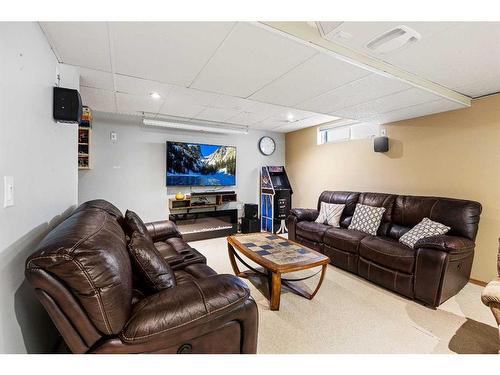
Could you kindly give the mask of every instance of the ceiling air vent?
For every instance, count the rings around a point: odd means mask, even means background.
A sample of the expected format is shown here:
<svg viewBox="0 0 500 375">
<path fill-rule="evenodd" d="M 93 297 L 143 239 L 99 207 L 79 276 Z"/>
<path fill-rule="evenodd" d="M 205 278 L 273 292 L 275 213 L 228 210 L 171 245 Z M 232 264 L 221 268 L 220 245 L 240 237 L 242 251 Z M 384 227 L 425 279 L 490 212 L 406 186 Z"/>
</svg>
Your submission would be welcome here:
<svg viewBox="0 0 500 375">
<path fill-rule="evenodd" d="M 421 39 L 421 35 L 414 30 L 406 26 L 397 26 L 370 41 L 366 46 L 369 49 L 377 53 L 384 54 L 397 50 L 412 44 L 416 42 Z"/>
</svg>

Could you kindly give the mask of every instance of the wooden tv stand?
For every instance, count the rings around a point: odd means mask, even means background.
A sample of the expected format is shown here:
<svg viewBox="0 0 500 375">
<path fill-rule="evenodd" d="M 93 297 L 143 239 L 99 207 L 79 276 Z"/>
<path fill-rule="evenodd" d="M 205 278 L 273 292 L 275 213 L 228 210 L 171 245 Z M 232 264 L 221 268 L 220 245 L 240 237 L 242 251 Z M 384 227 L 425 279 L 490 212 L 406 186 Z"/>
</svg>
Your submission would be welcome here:
<svg viewBox="0 0 500 375">
<path fill-rule="evenodd" d="M 237 209 L 217 209 L 221 206 L 229 202 L 233 202 L 237 201 L 237 195 L 233 192 L 208 192 L 206 193 L 195 193 L 187 196 L 181 200 L 170 198 L 169 203 L 170 212 L 169 219 L 175 222 L 184 239 L 189 242 L 204 239 L 219 237 L 225 237 L 236 233 L 238 226 L 238 213 Z"/>
<path fill-rule="evenodd" d="M 212 208 L 217 211 L 217 207 L 221 206 L 227 203 L 237 201 L 237 197 L 236 193 L 230 192 L 208 192 L 206 193 L 198 193 L 190 195 L 186 195 L 184 199 L 178 200 L 174 198 L 169 198 L 169 207 L 170 211 L 176 211 L 185 210 L 188 212 L 192 209 L 207 209 Z"/>
</svg>

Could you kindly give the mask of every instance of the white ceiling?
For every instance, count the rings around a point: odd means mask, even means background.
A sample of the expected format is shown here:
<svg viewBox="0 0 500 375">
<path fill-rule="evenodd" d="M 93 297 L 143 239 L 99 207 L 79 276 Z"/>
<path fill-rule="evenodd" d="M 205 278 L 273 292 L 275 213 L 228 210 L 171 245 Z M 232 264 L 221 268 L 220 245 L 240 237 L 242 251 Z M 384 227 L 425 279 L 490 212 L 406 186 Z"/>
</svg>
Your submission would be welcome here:
<svg viewBox="0 0 500 375">
<path fill-rule="evenodd" d="M 500 91 L 500 22 L 343 22 L 336 25 L 325 37 L 330 40 L 387 62 L 468 96 L 477 97 Z M 405 25 L 418 32 L 422 37 L 420 41 L 406 48 L 394 51 L 386 55 L 375 53 L 366 46 L 373 38 L 399 25 Z"/>
<path fill-rule="evenodd" d="M 388 75 L 353 64 L 301 41 L 272 31 L 256 23 L 228 22 L 122 22 L 118 23 L 88 22 L 45 22 L 40 24 L 60 61 L 80 67 L 82 96 L 85 104 L 98 111 L 136 114 L 146 112 L 154 114 L 243 125 L 253 128 L 287 132 L 335 120 L 340 116 L 369 122 L 382 123 L 465 107 L 446 97 L 440 96 Z M 430 23 L 403 23 L 422 33 L 421 42 L 386 56 L 375 56 L 425 78 L 472 96 L 483 95 L 500 89 L 499 51 L 500 27 L 496 24 Z M 329 24 L 328 38 L 368 54 L 365 43 L 399 23 L 337 23 Z M 151 92 L 159 92 L 161 99 L 151 99 Z"/>
</svg>

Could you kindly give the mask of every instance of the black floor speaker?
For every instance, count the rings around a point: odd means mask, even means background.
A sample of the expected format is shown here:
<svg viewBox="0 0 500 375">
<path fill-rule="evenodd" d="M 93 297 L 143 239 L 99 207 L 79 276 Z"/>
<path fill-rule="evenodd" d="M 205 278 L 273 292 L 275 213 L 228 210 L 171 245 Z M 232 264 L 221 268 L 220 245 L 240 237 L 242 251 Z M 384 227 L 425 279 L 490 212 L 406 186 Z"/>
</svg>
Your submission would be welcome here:
<svg viewBox="0 0 500 375">
<path fill-rule="evenodd" d="M 258 218 L 258 205 L 256 204 L 245 204 L 244 207 L 244 217 L 248 219 L 254 219 Z"/>
<path fill-rule="evenodd" d="M 249 218 L 243 217 L 242 219 L 241 232 L 244 233 L 253 233 L 260 232 L 260 220 L 257 218 Z"/>
</svg>

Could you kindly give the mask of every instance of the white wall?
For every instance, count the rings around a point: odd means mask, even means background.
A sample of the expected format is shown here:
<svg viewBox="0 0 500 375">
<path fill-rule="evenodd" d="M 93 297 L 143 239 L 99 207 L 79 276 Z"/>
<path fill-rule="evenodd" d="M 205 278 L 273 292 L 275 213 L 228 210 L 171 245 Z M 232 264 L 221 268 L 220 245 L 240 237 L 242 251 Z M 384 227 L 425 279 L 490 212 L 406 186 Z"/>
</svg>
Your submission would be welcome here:
<svg viewBox="0 0 500 375">
<path fill-rule="evenodd" d="M 59 125 L 52 120 L 52 89 L 54 85 L 57 61 L 37 23 L 9 23 L 1 22 L 0 27 L 0 197 L 0 284 L 0 353 L 44 352 L 52 350 L 56 342 L 57 333 L 50 320 L 24 279 L 24 263 L 42 237 L 69 212 L 77 202 L 77 130 L 75 125 Z M 13 176 L 15 185 L 14 207 L 3 208 L 3 179 L 5 175 Z M 73 82 L 77 87 L 79 82 Z"/>
<path fill-rule="evenodd" d="M 130 209 L 135 211 L 146 221 L 168 219 L 168 195 L 174 195 L 178 191 L 189 193 L 189 188 L 166 188 L 166 141 L 194 142 L 236 146 L 237 150 L 236 187 L 224 187 L 223 190 L 233 190 L 237 192 L 239 201 L 243 203 L 258 203 L 260 166 L 265 165 L 284 165 L 285 155 L 284 134 L 252 131 L 247 135 L 225 135 L 152 128 L 142 126 L 140 117 L 97 113 L 94 117 L 91 151 L 92 157 L 92 170 L 79 172 L 79 203 L 92 199 L 101 198 L 111 201 L 123 211 Z M 258 151 L 257 142 L 263 135 L 270 135 L 275 139 L 277 146 L 275 153 L 269 157 L 264 156 Z M 117 141 L 113 143 L 110 139 L 110 131 L 117 132 Z M 201 191 L 207 188 L 197 187 L 192 191 Z M 232 209 L 239 205 L 231 205 Z"/>
</svg>

